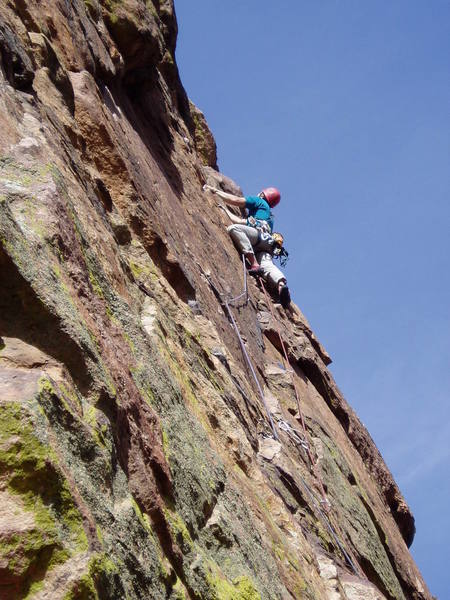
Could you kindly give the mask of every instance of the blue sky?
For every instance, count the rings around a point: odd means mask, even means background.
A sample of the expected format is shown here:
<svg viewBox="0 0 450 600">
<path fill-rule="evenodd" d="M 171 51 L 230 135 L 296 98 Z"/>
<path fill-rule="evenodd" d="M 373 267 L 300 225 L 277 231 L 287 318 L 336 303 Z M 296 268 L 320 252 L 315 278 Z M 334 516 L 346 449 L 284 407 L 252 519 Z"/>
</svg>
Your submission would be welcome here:
<svg viewBox="0 0 450 600">
<path fill-rule="evenodd" d="M 371 433 L 416 516 L 417 535 L 411 550 L 430 588 L 442 600 L 450 591 L 448 559 L 450 483 L 450 175 L 450 2 L 442 0 L 304 0 L 264 1 L 175 0 L 179 24 L 177 58 L 181 77 L 189 96 L 204 112 L 217 141 L 220 170 L 240 184 L 247 195 L 273 184 L 282 190 L 282 202 L 276 209 L 276 229 L 283 232 L 291 258 L 286 270 L 293 297 L 332 356 L 336 381 Z"/>
</svg>

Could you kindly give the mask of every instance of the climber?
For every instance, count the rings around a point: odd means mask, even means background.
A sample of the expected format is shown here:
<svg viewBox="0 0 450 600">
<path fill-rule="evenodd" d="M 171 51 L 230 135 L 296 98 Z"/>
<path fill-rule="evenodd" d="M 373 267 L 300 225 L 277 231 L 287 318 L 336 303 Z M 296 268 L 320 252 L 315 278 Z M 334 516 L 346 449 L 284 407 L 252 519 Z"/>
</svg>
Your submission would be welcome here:
<svg viewBox="0 0 450 600">
<path fill-rule="evenodd" d="M 286 279 L 282 272 L 273 262 L 273 257 L 280 259 L 281 266 L 284 266 L 287 260 L 288 254 L 283 245 L 284 239 L 280 233 L 270 233 L 247 225 L 247 220 L 236 216 L 232 213 L 223 205 L 218 205 L 225 212 L 234 224 L 227 228 L 233 240 L 240 251 L 247 256 L 251 252 L 258 264 L 259 270 L 257 274 L 261 276 L 278 291 L 280 302 L 284 309 L 289 308 L 290 300 L 290 294 Z"/>
<path fill-rule="evenodd" d="M 222 191 L 209 185 L 204 185 L 203 189 L 217 195 L 228 204 L 234 206 L 247 209 L 248 214 L 246 219 L 241 219 L 233 220 L 234 225 L 230 226 L 228 230 L 233 240 L 249 262 L 249 273 L 256 276 L 264 273 L 254 254 L 253 247 L 259 240 L 259 233 L 271 233 L 273 229 L 273 217 L 271 209 L 279 203 L 281 198 L 280 192 L 276 188 L 270 187 L 262 190 L 258 196 L 253 196 L 241 197 L 228 193 Z M 228 212 L 229 216 L 233 213 Z"/>
</svg>

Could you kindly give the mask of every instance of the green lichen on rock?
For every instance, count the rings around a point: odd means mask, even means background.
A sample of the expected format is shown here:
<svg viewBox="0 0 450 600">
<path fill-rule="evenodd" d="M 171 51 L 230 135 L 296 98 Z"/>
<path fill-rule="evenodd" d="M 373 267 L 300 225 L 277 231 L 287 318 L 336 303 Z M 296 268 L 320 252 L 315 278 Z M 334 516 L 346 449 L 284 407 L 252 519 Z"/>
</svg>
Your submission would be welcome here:
<svg viewBox="0 0 450 600">
<path fill-rule="evenodd" d="M 175 584 L 172 588 L 171 594 L 170 596 L 170 600 L 185 600 L 187 599 L 186 592 L 185 588 L 181 580 L 177 577 Z"/>
<path fill-rule="evenodd" d="M 145 3 L 146 8 L 148 9 L 154 18 L 159 20 L 159 16 L 157 11 L 152 1 L 153 0 L 146 0 Z"/>
<path fill-rule="evenodd" d="M 151 56 L 157 61 L 160 57 L 163 43 L 162 34 L 159 28 L 159 18 L 157 12 L 146 5 L 128 0 L 102 0 L 103 9 L 102 14 L 110 34 L 126 62 L 130 59 L 136 62 L 136 54 Z M 137 46 L 141 52 L 137 53 Z"/>
<path fill-rule="evenodd" d="M 33 220 L 27 211 L 19 218 L 9 205 L 0 211 L 0 240 L 12 265 L 11 269 L 16 293 L 25 294 L 34 302 L 28 302 L 27 307 L 29 314 L 20 315 L 22 321 L 32 318 L 36 322 L 38 327 L 52 326 L 59 330 L 43 334 L 52 339 L 52 334 L 56 335 L 55 344 L 65 357 L 68 363 L 78 355 L 77 367 L 84 361 L 87 370 L 96 375 L 98 380 L 105 379 L 105 385 L 109 385 L 109 374 L 103 370 L 94 334 L 90 330 L 81 313 L 76 293 L 61 272 L 59 259 L 50 243 L 45 243 L 39 235 L 29 234 L 33 229 Z M 74 351 L 69 353 L 66 349 L 69 343 Z M 15 308 L 11 307 L 11 314 L 14 314 Z M 21 223 L 24 219 L 26 223 L 26 227 Z"/>
<path fill-rule="evenodd" d="M 29 524 L 25 529 L 18 524 L 2 535 L 0 550 L 1 558 L 8 564 L 7 571 L 11 587 L 25 596 L 30 591 L 30 586 L 39 582 L 52 567 L 65 561 L 74 554 L 86 551 L 88 547 L 87 538 L 83 528 L 82 518 L 74 503 L 69 486 L 57 464 L 57 458 L 51 449 L 36 437 L 34 427 L 30 415 L 20 403 L 8 403 L 0 406 L 0 471 L 3 493 L 9 494 L 10 502 L 15 504 L 23 521 Z"/>
<path fill-rule="evenodd" d="M 100 13 L 100 8 L 98 3 L 97 0 L 84 0 L 84 3 L 87 10 L 89 14 L 95 22 L 99 19 Z"/>
<path fill-rule="evenodd" d="M 148 264 L 141 264 L 134 260 L 130 259 L 128 264 L 129 264 L 132 273 L 136 280 L 140 280 L 142 278 L 149 277 L 153 271 L 152 267 Z"/>
<path fill-rule="evenodd" d="M 162 431 L 162 436 L 163 450 L 165 455 L 168 460 L 170 456 L 170 441 L 168 436 L 165 430 L 163 428 Z"/>
<path fill-rule="evenodd" d="M 90 559 L 86 573 L 79 578 L 65 595 L 63 600 L 97 600 L 108 597 L 105 593 L 104 584 L 111 580 L 112 576 L 118 572 L 118 568 L 110 558 L 105 554 L 97 553 Z"/>
<path fill-rule="evenodd" d="M 97 296 L 102 299 L 104 298 L 104 294 L 103 293 L 102 288 L 98 280 L 92 271 L 89 271 L 88 276 L 89 274 L 89 279 L 92 289 Z"/>
<path fill-rule="evenodd" d="M 32 167 L 27 167 L 18 163 L 12 156 L 4 156 L 0 158 L 0 182 L 14 183 L 20 186 L 29 187 L 33 182 L 37 181 L 42 182 L 47 174 L 40 169 Z"/>
<path fill-rule="evenodd" d="M 341 452 L 332 439 L 322 433 L 320 437 L 323 444 L 323 453 L 322 466 L 332 504 L 338 508 L 340 516 L 340 526 L 347 534 L 353 547 L 358 549 L 358 559 L 362 564 L 371 564 L 372 580 L 383 593 L 388 597 L 401 599 L 405 598 L 387 553 L 388 549 L 385 545 L 384 534 L 380 534 L 370 512 L 365 505 L 367 498 L 358 487 L 349 466 Z M 355 493 L 356 487 L 359 493 Z M 354 480 L 356 485 L 351 484 Z"/>
<path fill-rule="evenodd" d="M 121 0 L 101 0 L 101 3 L 105 8 L 114 13 L 115 10 L 119 7 L 125 3 Z"/>
<path fill-rule="evenodd" d="M 209 584 L 211 589 L 211 593 L 210 598 L 214 600 L 261 600 L 261 595 L 256 588 L 253 582 L 248 576 L 244 575 L 237 577 L 233 581 L 229 581 L 220 571 L 217 565 L 209 561 L 208 566 L 210 573 L 207 578 Z"/>
<path fill-rule="evenodd" d="M 97 420 L 97 415 L 98 411 L 93 405 L 89 405 L 84 412 L 83 417 L 84 421 L 90 426 L 92 433 L 93 437 L 100 447 L 104 447 L 108 446 L 107 438 L 105 434 L 107 433 L 105 425 L 100 425 Z"/>
<path fill-rule="evenodd" d="M 192 538 L 186 525 L 180 515 L 173 509 L 165 508 L 165 515 L 169 524 L 172 534 L 184 552 L 186 553 L 192 550 L 194 545 Z"/>
<path fill-rule="evenodd" d="M 57 458 L 53 451 L 38 440 L 34 433 L 34 429 L 20 404 L 9 403 L 0 407 L 2 426 L 0 434 L 0 471 L 8 482 L 8 488 L 14 492 L 20 494 L 25 506 L 34 512 L 36 518 L 36 522 L 46 528 L 52 528 L 55 521 L 53 514 L 58 515 L 66 531 L 65 539 L 73 549 L 80 552 L 87 550 L 87 539 L 83 528 L 81 516 L 74 503 L 68 484 L 57 465 Z M 53 509 L 48 509 L 49 504 Z"/>
</svg>

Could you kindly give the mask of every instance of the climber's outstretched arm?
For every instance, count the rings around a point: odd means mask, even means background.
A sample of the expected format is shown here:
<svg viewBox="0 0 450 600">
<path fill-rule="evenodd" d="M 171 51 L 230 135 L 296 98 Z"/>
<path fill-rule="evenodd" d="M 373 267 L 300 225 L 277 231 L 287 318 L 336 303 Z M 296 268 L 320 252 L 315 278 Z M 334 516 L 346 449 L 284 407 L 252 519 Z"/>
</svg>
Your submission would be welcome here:
<svg viewBox="0 0 450 600">
<path fill-rule="evenodd" d="M 219 204 L 218 206 L 225 212 L 233 224 L 246 224 L 248 220 L 239 217 L 235 215 L 230 211 L 228 210 L 226 206 Z"/>
<path fill-rule="evenodd" d="M 227 203 L 227 204 L 240 207 L 246 207 L 246 201 L 244 197 L 240 197 L 229 193 L 223 192 L 223 191 L 213 187 L 205 184 L 203 187 L 203 191 L 209 191 L 217 195 Z"/>
</svg>

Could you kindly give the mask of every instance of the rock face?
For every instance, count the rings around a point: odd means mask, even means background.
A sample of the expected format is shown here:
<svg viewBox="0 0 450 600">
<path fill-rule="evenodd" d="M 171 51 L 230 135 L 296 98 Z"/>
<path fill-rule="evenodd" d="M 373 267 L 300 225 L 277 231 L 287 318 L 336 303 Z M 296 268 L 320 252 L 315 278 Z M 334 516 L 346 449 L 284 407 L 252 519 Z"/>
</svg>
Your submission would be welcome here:
<svg viewBox="0 0 450 600">
<path fill-rule="evenodd" d="M 177 27 L 172 0 L 46 0 L 6 0 L 0 7 L 0 465 L 0 597 L 4 599 L 242 599 L 431 599 L 407 548 L 414 536 L 414 518 L 371 438 L 341 394 L 326 367 L 330 360 L 297 307 L 286 313 L 251 280 L 249 301 L 227 309 L 224 300 L 241 292 L 243 266 L 226 232 L 226 217 L 201 187 L 207 182 L 235 192 L 239 187 L 217 171 L 215 143 L 202 114 L 187 100 L 174 59 Z M 237 324 L 264 396 L 259 395 L 230 319 Z M 289 363 L 283 362 L 282 339 Z"/>
</svg>

